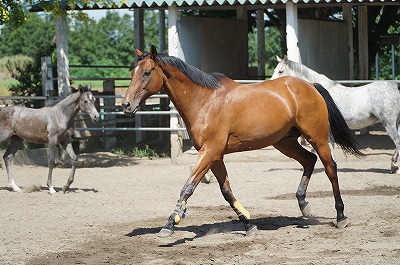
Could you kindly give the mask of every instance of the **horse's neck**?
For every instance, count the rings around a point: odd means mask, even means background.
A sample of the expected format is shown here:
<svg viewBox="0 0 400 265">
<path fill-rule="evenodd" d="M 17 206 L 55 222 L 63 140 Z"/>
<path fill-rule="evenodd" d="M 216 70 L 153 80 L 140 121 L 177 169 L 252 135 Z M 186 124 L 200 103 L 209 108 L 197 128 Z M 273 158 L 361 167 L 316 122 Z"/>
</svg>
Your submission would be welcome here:
<svg viewBox="0 0 400 265">
<path fill-rule="evenodd" d="M 183 119 L 187 127 L 189 127 L 197 122 L 195 121 L 198 111 L 202 109 L 202 107 L 210 101 L 210 97 L 213 92 L 213 89 L 206 88 L 192 82 L 188 85 L 187 80 L 180 79 L 183 77 L 179 75 L 172 75 L 173 77 L 169 78 L 164 84 L 164 88 L 170 99 Z"/>
<path fill-rule="evenodd" d="M 58 114 L 59 116 L 63 116 L 68 123 L 70 123 L 74 118 L 78 112 L 79 110 L 79 101 L 81 93 L 77 92 L 70 95 L 64 99 L 54 106 L 55 107 L 60 110 Z"/>
<path fill-rule="evenodd" d="M 314 83 L 318 83 L 328 89 L 338 84 L 337 82 L 330 79 L 324 75 L 320 74 L 309 68 L 304 65 L 292 62 L 291 70 L 295 73 L 297 77 L 307 80 L 309 82 Z"/>
</svg>

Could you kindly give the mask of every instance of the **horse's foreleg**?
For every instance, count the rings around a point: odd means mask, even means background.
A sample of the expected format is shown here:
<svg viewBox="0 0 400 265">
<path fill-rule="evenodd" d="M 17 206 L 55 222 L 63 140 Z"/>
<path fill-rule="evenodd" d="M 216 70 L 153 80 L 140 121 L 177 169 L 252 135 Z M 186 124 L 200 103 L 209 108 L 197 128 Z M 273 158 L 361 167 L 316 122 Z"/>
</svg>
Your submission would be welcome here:
<svg viewBox="0 0 400 265">
<path fill-rule="evenodd" d="M 205 174 L 209 169 L 212 161 L 210 157 L 204 152 L 200 151 L 199 153 L 197 162 L 194 167 L 189 178 L 183 187 L 180 193 L 180 197 L 177 203 L 174 211 L 169 217 L 167 223 L 161 230 L 158 235 L 161 237 L 166 237 L 171 235 L 174 231 L 174 226 L 180 223 L 183 218 L 185 218 L 186 210 L 187 199 L 192 195 L 195 189 Z"/>
<path fill-rule="evenodd" d="M 16 136 L 12 136 L 11 139 L 10 144 L 8 148 L 4 154 L 3 157 L 5 164 L 7 174 L 8 178 L 9 187 L 13 189 L 13 191 L 15 191 L 20 192 L 21 190 L 15 183 L 14 179 L 11 172 L 11 162 L 13 158 L 15 153 L 17 152 L 21 145 L 22 145 L 23 141 L 22 139 Z"/>
<path fill-rule="evenodd" d="M 212 170 L 219 183 L 221 192 L 225 199 L 230 205 L 244 224 L 247 236 L 253 236 L 256 234 L 257 228 L 255 225 L 250 224 L 250 214 L 236 199 L 233 194 L 229 181 L 225 165 L 222 160 L 212 166 L 211 170 Z"/>
<path fill-rule="evenodd" d="M 71 163 L 72 163 L 70 175 L 68 179 L 67 183 L 62 189 L 64 193 L 68 190 L 71 184 L 74 180 L 75 171 L 78 163 L 77 157 L 74 151 L 71 143 L 68 143 L 68 144 L 65 149 L 66 151 L 69 155 L 71 159 Z"/>
<path fill-rule="evenodd" d="M 305 149 L 300 145 L 295 137 L 282 138 L 282 139 L 273 145 L 275 148 L 285 155 L 298 161 L 303 167 L 303 175 L 297 190 L 296 195 L 298 202 L 299 207 L 304 217 L 305 216 L 311 216 L 311 211 L 310 207 L 306 199 L 306 193 L 309 182 L 316 163 L 317 159 L 316 155 L 310 152 Z"/>
<path fill-rule="evenodd" d="M 57 149 L 57 147 L 58 146 L 49 144 L 49 152 L 48 165 L 49 169 L 48 176 L 47 184 L 49 191 L 50 194 L 52 194 L 56 193 L 52 183 L 52 172 L 55 165 L 55 161 Z"/>
</svg>

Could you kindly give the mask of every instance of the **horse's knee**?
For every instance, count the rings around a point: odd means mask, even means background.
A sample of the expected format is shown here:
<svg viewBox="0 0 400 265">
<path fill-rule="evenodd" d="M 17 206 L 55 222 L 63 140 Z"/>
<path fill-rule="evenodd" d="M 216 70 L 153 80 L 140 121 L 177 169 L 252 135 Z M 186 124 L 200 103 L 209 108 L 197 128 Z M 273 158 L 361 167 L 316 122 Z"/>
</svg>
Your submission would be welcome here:
<svg viewBox="0 0 400 265">
<path fill-rule="evenodd" d="M 71 163 L 73 167 L 77 167 L 78 163 L 78 158 L 76 157 L 72 159 L 71 158 Z"/>
</svg>

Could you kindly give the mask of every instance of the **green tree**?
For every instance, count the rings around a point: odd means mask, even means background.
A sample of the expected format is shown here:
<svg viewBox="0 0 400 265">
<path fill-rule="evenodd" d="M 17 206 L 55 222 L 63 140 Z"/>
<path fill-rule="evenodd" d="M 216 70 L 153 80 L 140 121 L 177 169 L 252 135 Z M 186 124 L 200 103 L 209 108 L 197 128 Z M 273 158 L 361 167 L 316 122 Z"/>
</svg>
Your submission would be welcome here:
<svg viewBox="0 0 400 265">
<path fill-rule="evenodd" d="M 0 41 L 0 57 L 15 55 L 26 55 L 32 57 L 38 47 L 52 43 L 53 38 L 55 35 L 55 24 L 53 19 L 49 15 L 41 16 L 35 13 L 28 14 L 26 22 L 16 29 L 10 24 L 5 24 L 1 30 Z"/>
<path fill-rule="evenodd" d="M 43 95 L 42 91 L 41 74 L 41 58 L 46 55 L 51 54 L 55 47 L 55 44 L 46 44 L 48 45 L 43 45 L 36 49 L 32 56 L 33 60 L 28 62 L 24 67 L 19 67 L 14 68 L 11 64 L 11 62 L 7 62 L 7 68 L 11 73 L 12 77 L 19 81 L 17 85 L 11 85 L 10 89 L 12 96 L 39 96 Z M 43 107 L 43 102 L 35 100 L 22 100 L 17 102 L 17 104 L 22 104 L 28 107 Z"/>
<path fill-rule="evenodd" d="M 144 26 L 145 50 L 149 52 L 151 45 L 158 47 L 159 43 L 158 32 L 159 27 L 158 18 L 159 11 L 155 10 L 156 11 L 145 11 L 144 14 Z"/>
<path fill-rule="evenodd" d="M 8 0 L 1 0 L 0 3 L 0 25 L 7 23 L 14 26 L 18 26 L 24 23 L 26 18 L 23 3 L 20 2 L 22 1 Z"/>
<path fill-rule="evenodd" d="M 113 66 L 118 65 L 130 66 L 132 64 L 134 51 L 133 42 L 133 25 L 132 16 L 125 14 L 121 18 L 117 12 L 108 11 L 105 18 L 100 19 L 98 23 L 94 23 L 86 24 L 78 21 L 70 31 L 69 36 L 69 55 L 71 64 L 94 65 L 109 65 Z M 71 68 L 71 76 L 76 77 L 105 77 L 122 77 L 129 76 L 129 71 L 126 69 L 113 69 L 99 68 L 93 69 Z"/>
</svg>

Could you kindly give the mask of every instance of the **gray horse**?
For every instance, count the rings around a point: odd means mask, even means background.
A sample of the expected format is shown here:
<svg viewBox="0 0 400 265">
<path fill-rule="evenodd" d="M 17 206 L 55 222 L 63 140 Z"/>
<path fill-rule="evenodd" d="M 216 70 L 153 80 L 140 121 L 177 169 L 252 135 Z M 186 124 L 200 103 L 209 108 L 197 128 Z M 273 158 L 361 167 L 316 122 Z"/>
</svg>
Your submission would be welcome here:
<svg viewBox="0 0 400 265">
<path fill-rule="evenodd" d="M 380 121 L 393 141 L 396 147 L 394 154 L 391 160 L 391 173 L 399 173 L 399 168 L 397 164 L 400 148 L 399 124 L 400 114 L 400 94 L 396 82 L 384 81 L 376 81 L 369 84 L 357 87 L 347 87 L 342 85 L 335 81 L 331 80 L 325 76 L 314 71 L 299 63 L 277 57 L 278 63 L 271 78 L 274 79 L 283 76 L 293 76 L 301 78 L 309 82 L 315 83 L 319 83 L 327 89 L 339 108 L 349 127 L 354 130 L 362 129 Z M 330 140 L 332 148 L 334 143 Z"/>
<path fill-rule="evenodd" d="M 80 110 L 89 115 L 93 121 L 98 121 L 99 114 L 95 107 L 95 98 L 91 92 L 91 85 L 83 87 L 79 86 L 78 90 L 51 107 L 45 107 L 38 109 L 34 109 L 21 106 L 7 106 L 0 111 L 0 143 L 10 138 L 10 145 L 3 156 L 8 177 L 9 187 L 16 191 L 22 191 L 15 183 L 10 168 L 13 157 L 24 141 L 39 144 L 48 144 L 49 151 L 48 164 L 49 168 L 47 184 L 50 195 L 56 192 L 52 183 L 52 172 L 55 165 L 55 160 L 58 143 L 68 153 L 72 160 L 72 166 L 70 175 L 66 185 L 62 188 L 64 193 L 68 190 L 70 185 L 73 182 L 78 160 L 71 143 L 71 138 L 73 130 L 74 118 Z"/>
</svg>

